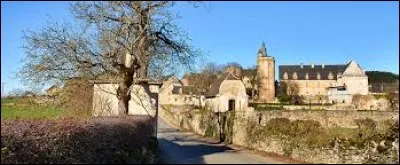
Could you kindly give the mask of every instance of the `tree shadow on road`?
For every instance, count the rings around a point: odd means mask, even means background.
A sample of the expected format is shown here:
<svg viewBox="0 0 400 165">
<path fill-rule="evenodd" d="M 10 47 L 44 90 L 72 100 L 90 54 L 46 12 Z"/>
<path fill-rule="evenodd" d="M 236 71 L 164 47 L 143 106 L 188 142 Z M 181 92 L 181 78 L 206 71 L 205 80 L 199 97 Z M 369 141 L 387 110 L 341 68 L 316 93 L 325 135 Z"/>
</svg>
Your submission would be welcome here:
<svg viewBox="0 0 400 165">
<path fill-rule="evenodd" d="M 184 139 L 186 138 L 179 139 L 169 140 L 161 138 L 162 139 L 158 139 L 159 145 L 164 156 L 163 160 L 166 161 L 163 163 L 186 164 L 202 164 L 206 163 L 203 157 L 210 154 L 219 153 L 227 151 L 231 151 L 236 152 L 232 148 L 224 146 L 208 145 L 203 144 L 187 145 L 181 145 L 177 143 L 180 142 L 192 142 L 196 143 L 199 142 L 203 142 L 202 141 L 191 139 Z"/>
</svg>

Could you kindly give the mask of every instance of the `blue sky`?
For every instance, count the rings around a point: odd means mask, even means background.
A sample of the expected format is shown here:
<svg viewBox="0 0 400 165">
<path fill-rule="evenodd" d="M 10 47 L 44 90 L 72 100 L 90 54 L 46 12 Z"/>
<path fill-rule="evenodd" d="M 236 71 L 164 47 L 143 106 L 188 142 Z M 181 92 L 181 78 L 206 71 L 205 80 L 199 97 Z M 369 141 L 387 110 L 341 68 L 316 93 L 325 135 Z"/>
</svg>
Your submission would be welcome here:
<svg viewBox="0 0 400 165">
<path fill-rule="evenodd" d="M 297 64 L 301 63 L 308 64 L 343 64 L 351 59 L 359 63 L 364 70 L 378 70 L 399 73 L 399 2 L 321 2 L 206 2 L 207 6 L 195 9 L 186 5 L 177 5 L 176 9 L 182 17 L 178 23 L 188 34 L 192 40 L 192 44 L 207 52 L 208 60 L 221 64 L 229 62 L 238 62 L 246 68 L 256 64 L 256 54 L 262 41 L 266 43 L 268 55 L 275 56 L 276 66 L 284 64 Z M 65 20 L 69 21 L 73 20 L 68 10 L 68 2 L 1 2 L 1 81 L 6 84 L 6 92 L 14 88 L 23 88 L 22 82 L 13 76 L 21 66 L 24 56 L 22 35 L 22 31 L 28 29 L 36 30 L 44 27 L 48 19 Z"/>
</svg>

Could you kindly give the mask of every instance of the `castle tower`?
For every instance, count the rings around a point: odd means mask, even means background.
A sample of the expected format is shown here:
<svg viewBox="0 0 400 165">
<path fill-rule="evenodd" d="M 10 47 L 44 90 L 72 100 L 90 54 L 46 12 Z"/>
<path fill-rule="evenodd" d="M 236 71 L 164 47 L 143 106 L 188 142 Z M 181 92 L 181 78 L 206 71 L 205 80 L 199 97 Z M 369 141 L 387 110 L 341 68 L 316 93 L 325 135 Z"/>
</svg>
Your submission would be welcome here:
<svg viewBox="0 0 400 165">
<path fill-rule="evenodd" d="M 258 88 L 259 90 L 259 94 L 258 101 L 263 102 L 273 102 L 275 98 L 275 82 L 274 84 L 275 78 L 275 61 L 273 57 L 267 55 L 267 51 L 264 42 L 263 42 L 258 52 L 257 63 L 257 72 L 259 84 Z"/>
</svg>

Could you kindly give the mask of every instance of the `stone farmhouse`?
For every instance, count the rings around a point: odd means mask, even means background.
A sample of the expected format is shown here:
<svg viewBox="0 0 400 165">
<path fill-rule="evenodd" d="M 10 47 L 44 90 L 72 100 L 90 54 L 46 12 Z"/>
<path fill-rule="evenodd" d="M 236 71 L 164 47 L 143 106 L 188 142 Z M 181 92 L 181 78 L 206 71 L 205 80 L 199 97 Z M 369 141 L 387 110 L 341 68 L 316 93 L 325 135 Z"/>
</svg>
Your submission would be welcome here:
<svg viewBox="0 0 400 165">
<path fill-rule="evenodd" d="M 232 70 L 228 70 L 228 71 L 221 75 L 219 77 L 214 83 L 212 83 L 210 88 L 204 97 L 206 98 L 205 103 L 206 108 L 214 111 L 215 112 L 223 112 L 235 110 L 245 110 L 248 104 L 248 96 L 246 93 L 245 85 L 240 77 L 236 77 L 233 73 Z"/>
</svg>

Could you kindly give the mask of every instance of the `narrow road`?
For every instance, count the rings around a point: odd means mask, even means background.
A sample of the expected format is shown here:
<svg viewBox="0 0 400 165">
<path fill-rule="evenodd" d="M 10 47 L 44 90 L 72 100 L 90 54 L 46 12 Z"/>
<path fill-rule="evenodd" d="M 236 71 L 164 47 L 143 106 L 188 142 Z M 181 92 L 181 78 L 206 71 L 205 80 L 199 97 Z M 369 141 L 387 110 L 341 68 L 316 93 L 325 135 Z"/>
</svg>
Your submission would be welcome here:
<svg viewBox="0 0 400 165">
<path fill-rule="evenodd" d="M 193 133 L 180 131 L 173 126 L 169 124 L 159 117 L 158 120 L 158 138 L 159 144 L 162 154 L 162 158 L 166 163 L 181 164 L 284 164 L 284 162 L 279 162 L 270 158 L 254 154 L 246 153 L 228 147 L 223 144 L 217 143 L 208 142 L 196 137 Z"/>
</svg>

